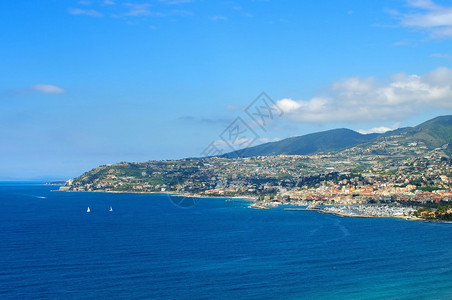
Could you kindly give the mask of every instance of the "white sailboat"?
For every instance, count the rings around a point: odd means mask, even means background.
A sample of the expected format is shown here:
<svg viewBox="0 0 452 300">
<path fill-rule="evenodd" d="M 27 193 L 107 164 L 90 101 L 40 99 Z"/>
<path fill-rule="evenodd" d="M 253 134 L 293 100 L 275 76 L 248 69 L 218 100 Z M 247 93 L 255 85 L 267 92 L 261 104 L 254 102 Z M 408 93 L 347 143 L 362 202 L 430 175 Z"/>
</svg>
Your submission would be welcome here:
<svg viewBox="0 0 452 300">
<path fill-rule="evenodd" d="M 109 211 L 110 212 L 114 211 L 113 210 L 111 205 Z"/>
<path fill-rule="evenodd" d="M 86 212 L 89 213 L 91 212 L 90 208 L 88 207 Z"/>
</svg>

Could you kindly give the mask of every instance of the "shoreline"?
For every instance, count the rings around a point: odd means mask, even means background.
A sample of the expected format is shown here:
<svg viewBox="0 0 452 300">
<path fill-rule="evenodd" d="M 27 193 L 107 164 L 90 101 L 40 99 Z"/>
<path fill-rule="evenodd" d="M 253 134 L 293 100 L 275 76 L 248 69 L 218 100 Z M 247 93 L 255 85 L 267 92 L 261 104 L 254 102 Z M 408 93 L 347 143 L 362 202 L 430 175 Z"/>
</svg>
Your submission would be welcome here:
<svg viewBox="0 0 452 300">
<path fill-rule="evenodd" d="M 255 203 L 256 198 L 252 196 L 223 196 L 211 195 L 211 196 L 195 194 L 182 193 L 166 191 L 154 192 L 150 192 L 128 191 L 108 191 L 102 190 L 84 191 L 62 190 L 51 190 L 54 192 L 64 192 L 87 193 L 103 193 L 126 194 L 147 194 L 162 195 L 166 195 L 175 197 L 198 198 L 207 198 L 230 199 L 245 199 L 249 202 Z"/>
<path fill-rule="evenodd" d="M 382 216 L 366 215 L 350 214 L 338 212 L 329 211 L 329 210 L 322 209 L 296 208 L 285 208 L 284 211 L 314 211 L 325 214 L 330 214 L 343 217 L 365 218 L 396 218 L 405 220 L 422 221 L 428 221 L 428 220 L 416 217 L 403 216 L 389 215 Z M 441 222 L 440 220 L 437 221 Z"/>
<path fill-rule="evenodd" d="M 89 193 L 93 192 L 102 193 L 130 194 L 145 194 L 164 195 L 176 197 L 199 198 L 203 199 L 207 198 L 224 199 L 241 199 L 251 203 L 251 205 L 247 207 L 254 209 L 261 209 L 265 210 L 270 209 L 275 207 L 271 207 L 264 205 L 258 204 L 255 197 L 251 196 L 231 196 L 233 197 L 210 195 L 212 196 L 181 193 L 164 191 L 162 192 L 149 192 L 127 191 L 103 191 L 99 190 L 93 191 L 67 191 L 53 190 L 59 192 L 85 192 Z M 394 218 L 401 219 L 409 221 L 423 221 L 427 222 L 452 223 L 452 222 L 448 221 L 428 219 L 424 219 L 417 217 L 411 216 L 413 217 L 406 216 L 388 215 L 380 216 L 351 214 L 331 211 L 329 210 L 314 208 L 300 208 L 295 207 L 291 208 L 284 208 L 283 211 L 315 211 L 319 213 L 326 214 L 330 214 L 342 217 L 361 218 Z"/>
</svg>

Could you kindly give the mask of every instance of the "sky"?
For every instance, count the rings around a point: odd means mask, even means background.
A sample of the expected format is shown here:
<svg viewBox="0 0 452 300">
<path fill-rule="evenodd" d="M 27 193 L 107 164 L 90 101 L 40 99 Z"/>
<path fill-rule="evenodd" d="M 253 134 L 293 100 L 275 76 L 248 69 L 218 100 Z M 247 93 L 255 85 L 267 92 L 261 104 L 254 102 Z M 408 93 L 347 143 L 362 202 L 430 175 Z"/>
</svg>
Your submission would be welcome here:
<svg viewBox="0 0 452 300">
<path fill-rule="evenodd" d="M 363 1 L 357 0 L 329 1 L 264 0 L 222 1 L 204 0 L 21 0 L 0 1 L 0 180 L 64 180 L 75 177 L 99 165 L 127 161 L 133 162 L 197 157 L 217 151 L 228 152 L 237 148 L 330 129 L 345 127 L 365 133 L 376 132 L 416 125 L 434 117 L 452 113 L 452 1 L 402 0 Z M 231 139 L 231 130 L 238 130 L 241 134 Z"/>
</svg>

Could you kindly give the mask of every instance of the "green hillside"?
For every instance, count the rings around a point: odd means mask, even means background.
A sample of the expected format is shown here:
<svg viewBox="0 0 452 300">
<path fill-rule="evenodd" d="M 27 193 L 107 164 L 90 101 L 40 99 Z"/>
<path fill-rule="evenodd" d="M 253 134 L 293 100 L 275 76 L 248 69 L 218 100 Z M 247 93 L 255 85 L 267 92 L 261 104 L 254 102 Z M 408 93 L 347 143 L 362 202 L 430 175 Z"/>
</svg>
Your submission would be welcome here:
<svg viewBox="0 0 452 300">
<path fill-rule="evenodd" d="M 411 142 L 422 141 L 429 149 L 433 149 L 452 142 L 452 116 L 441 116 L 436 118 L 432 119 L 412 128 L 407 129 L 403 134 L 401 140 L 407 142 Z"/>
<path fill-rule="evenodd" d="M 373 140 L 380 135 L 378 134 L 361 134 L 352 130 L 343 128 L 341 129 L 336 129 L 300 136 L 285 139 L 280 141 L 267 143 L 237 151 L 225 154 L 224 157 L 241 157 L 264 156 L 285 154 L 290 155 L 306 155 L 321 152 L 327 152 L 340 150 L 352 146 Z"/>
</svg>

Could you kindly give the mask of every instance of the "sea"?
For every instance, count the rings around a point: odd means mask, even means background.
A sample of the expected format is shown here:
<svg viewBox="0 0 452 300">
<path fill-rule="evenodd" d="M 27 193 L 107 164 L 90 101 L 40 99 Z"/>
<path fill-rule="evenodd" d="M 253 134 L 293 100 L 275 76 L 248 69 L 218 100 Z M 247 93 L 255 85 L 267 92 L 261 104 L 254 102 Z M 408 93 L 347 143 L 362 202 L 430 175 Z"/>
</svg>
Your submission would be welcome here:
<svg viewBox="0 0 452 300">
<path fill-rule="evenodd" d="M 207 198 L 197 199 L 190 205 L 184 205 L 165 194 L 133 194 L 70 192 L 58 192 L 58 187 L 34 183 L 4 183 L 0 184 L 0 299 L 278 299 L 452 299 L 452 224 L 406 220 L 391 218 L 349 218 L 309 211 L 284 211 L 282 207 L 267 210 L 251 209 L 248 203 L 235 199 Z"/>
</svg>

